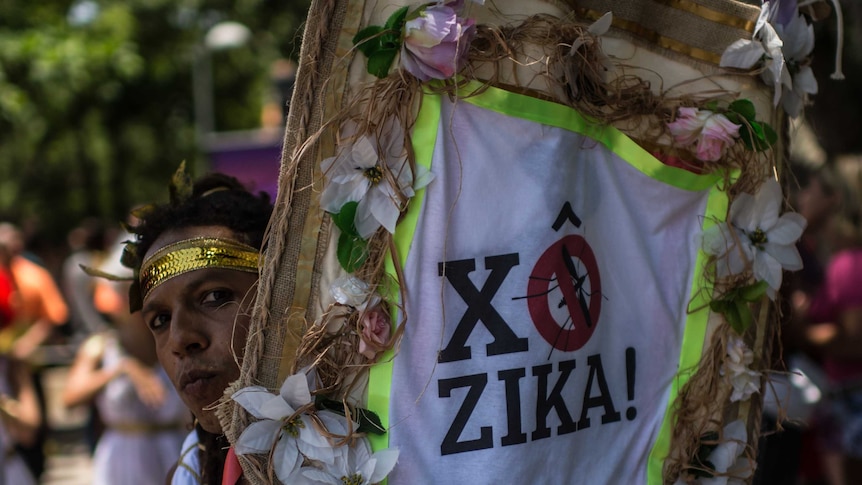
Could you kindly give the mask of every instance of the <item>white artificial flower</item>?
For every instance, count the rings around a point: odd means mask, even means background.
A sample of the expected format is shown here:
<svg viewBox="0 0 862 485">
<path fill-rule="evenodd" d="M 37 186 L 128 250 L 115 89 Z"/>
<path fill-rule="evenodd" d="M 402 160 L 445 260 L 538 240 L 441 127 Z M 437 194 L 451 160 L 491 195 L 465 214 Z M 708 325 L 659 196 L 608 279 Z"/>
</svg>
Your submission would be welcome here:
<svg viewBox="0 0 862 485">
<path fill-rule="evenodd" d="M 801 62 L 807 59 L 813 51 L 815 39 L 814 37 L 813 26 L 808 23 L 803 15 L 799 14 L 791 19 L 786 26 L 778 25 L 776 30 L 783 42 L 783 53 L 787 62 Z"/>
<path fill-rule="evenodd" d="M 710 454 L 707 459 L 714 467 L 715 476 L 711 478 L 701 478 L 699 482 L 702 485 L 744 485 L 753 472 L 754 468 L 750 460 L 745 454 L 747 443 L 747 433 L 744 423 L 740 420 L 735 420 L 724 427 L 721 437 L 722 441 Z"/>
<path fill-rule="evenodd" d="M 612 24 L 613 17 L 611 12 L 607 12 L 587 28 L 587 33 L 595 37 L 599 37 L 607 33 Z M 588 42 L 588 40 L 584 35 L 580 35 L 573 43 L 570 49 L 570 55 L 574 55 L 580 47 Z"/>
<path fill-rule="evenodd" d="M 732 335 L 728 341 L 727 346 L 727 358 L 720 372 L 722 376 L 729 375 L 733 390 L 730 398 L 731 402 L 735 402 L 748 400 L 752 394 L 759 392 L 761 375 L 759 372 L 751 370 L 749 367 L 753 362 L 753 353 L 745 344 L 742 338 L 737 336 Z"/>
<path fill-rule="evenodd" d="M 734 200 L 731 205 L 727 222 L 714 225 L 703 232 L 703 247 L 705 252 L 718 258 L 717 272 L 719 277 L 743 273 L 751 264 L 755 281 L 767 281 L 769 297 L 774 297 L 775 293 L 781 286 L 783 269 L 794 271 L 802 268 L 801 258 L 795 245 L 807 224 L 803 216 L 796 213 L 789 212 L 779 216 L 783 198 L 780 186 L 774 179 L 768 179 L 754 196 L 746 193 L 739 194 Z"/>
<path fill-rule="evenodd" d="M 583 52 L 579 54 L 579 50 L 585 45 L 594 45 L 600 37 L 606 34 L 612 25 L 613 17 L 612 12 L 609 11 L 589 26 L 584 33 L 574 40 L 569 51 L 570 56 L 583 56 Z M 604 52 L 599 45 L 598 47 L 592 50 L 595 60 L 602 66 L 598 71 L 602 80 L 606 81 L 609 73 L 615 68 L 610 58 Z M 570 88 L 576 91 L 572 94 L 577 94 L 577 86 L 571 83 Z"/>
<path fill-rule="evenodd" d="M 385 134 L 385 139 L 378 140 L 364 134 L 355 138 L 351 144 L 341 149 L 337 156 L 324 159 L 320 164 L 327 181 L 319 201 L 322 208 L 331 213 L 338 213 L 347 202 L 358 202 L 354 222 L 358 233 L 364 239 L 368 239 L 382 225 L 389 233 L 394 233 L 396 223 L 406 201 L 415 195 L 415 191 L 429 184 L 434 176 L 424 167 L 418 166 L 415 178 L 405 152 L 403 132 L 399 123 L 389 120 L 380 132 Z M 348 134 L 356 134 L 356 124 L 346 123 L 344 131 Z"/>
<path fill-rule="evenodd" d="M 282 483 L 293 483 L 305 459 L 329 465 L 344 459 L 344 448 L 334 448 L 327 438 L 319 432 L 309 412 L 299 412 L 310 405 L 312 401 L 306 376 L 302 374 L 295 374 L 286 379 L 277 395 L 260 386 L 252 386 L 241 389 L 232 395 L 232 399 L 259 420 L 250 424 L 241 434 L 236 444 L 235 451 L 238 455 L 247 454 L 269 454 L 275 448 L 272 457 L 275 473 Z M 346 435 L 349 428 L 345 418 L 329 411 L 316 411 L 314 416 L 331 434 Z"/>
<path fill-rule="evenodd" d="M 368 283 L 351 275 L 338 278 L 334 281 L 330 287 L 330 291 L 334 299 L 337 303 L 351 307 L 361 311 L 368 307 L 372 307 L 381 301 L 379 296 L 373 294 Z"/>
<path fill-rule="evenodd" d="M 783 41 L 783 53 L 786 60 L 791 78 L 790 88 L 783 91 L 781 101 L 783 109 L 792 117 L 797 117 L 809 95 L 817 94 L 818 84 L 811 68 L 807 62 L 814 47 L 814 37 L 813 26 L 808 23 L 803 15 L 799 14 L 793 17 L 786 26 L 776 25 L 776 31 Z"/>
<path fill-rule="evenodd" d="M 773 104 L 777 107 L 782 94 L 783 86 L 790 88 L 792 80 L 786 64 L 783 52 L 783 41 L 769 21 L 772 9 L 777 8 L 770 2 L 763 5 L 751 40 L 739 39 L 726 48 L 720 60 L 720 66 L 742 69 L 752 69 L 761 62 L 765 68 L 761 76 L 766 83 L 774 88 Z"/>
<path fill-rule="evenodd" d="M 399 451 L 395 449 L 382 450 L 372 454 L 370 446 L 366 439 L 358 439 L 349 448 L 344 459 L 337 460 L 333 465 L 320 468 L 306 467 L 302 469 L 302 474 L 310 483 L 332 485 L 369 485 L 381 482 L 393 469 L 397 461 Z"/>
</svg>

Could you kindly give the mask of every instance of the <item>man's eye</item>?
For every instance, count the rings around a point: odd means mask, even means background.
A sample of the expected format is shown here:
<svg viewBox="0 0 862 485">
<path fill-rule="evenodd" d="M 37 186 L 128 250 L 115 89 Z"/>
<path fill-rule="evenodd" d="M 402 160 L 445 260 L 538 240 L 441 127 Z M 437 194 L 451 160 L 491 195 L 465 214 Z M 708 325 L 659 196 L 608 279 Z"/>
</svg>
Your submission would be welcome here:
<svg viewBox="0 0 862 485">
<path fill-rule="evenodd" d="M 149 323 L 149 326 L 152 331 L 156 331 L 165 328 L 170 322 L 170 314 L 158 314 L 152 318 Z"/>
<path fill-rule="evenodd" d="M 205 294 L 203 299 L 203 303 L 209 303 L 222 304 L 231 300 L 232 294 L 229 290 L 218 289 L 210 291 Z"/>
</svg>

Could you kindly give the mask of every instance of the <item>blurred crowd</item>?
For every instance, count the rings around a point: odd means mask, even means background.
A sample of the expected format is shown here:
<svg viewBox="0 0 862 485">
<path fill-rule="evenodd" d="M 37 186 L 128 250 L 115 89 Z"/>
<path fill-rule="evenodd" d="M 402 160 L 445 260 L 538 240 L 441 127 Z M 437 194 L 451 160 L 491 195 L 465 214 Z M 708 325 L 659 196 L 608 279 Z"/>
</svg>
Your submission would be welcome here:
<svg viewBox="0 0 862 485">
<path fill-rule="evenodd" d="M 765 410 L 756 484 L 850 485 L 862 483 L 862 158 L 848 156 L 835 159 L 816 167 L 798 165 L 788 174 L 786 184 L 792 207 L 806 218 L 808 225 L 797 246 L 804 263 L 802 271 L 791 274 L 783 290 L 785 303 L 781 313 L 781 347 L 776 346 L 775 361 L 779 363 L 775 373 L 771 374 L 765 389 Z"/>
<path fill-rule="evenodd" d="M 69 409 L 84 410 L 87 418 L 78 435 L 93 455 L 94 484 L 162 484 L 179 455 L 181 445 L 193 419 L 158 363 L 152 337 L 139 313 L 129 313 L 128 294 L 132 271 L 119 264 L 124 242 L 129 236 L 120 225 L 107 225 L 96 219 L 86 219 L 68 233 L 65 260 L 53 271 L 28 245 L 28 237 L 22 229 L 8 222 L 0 222 L 0 421 L 0 445 L 5 451 L 0 462 L 5 475 L 0 477 L 0 483 L 36 484 L 45 470 L 47 442 L 52 434 L 46 406 L 53 399 Z M 43 377 L 48 369 L 64 369 L 63 389 L 46 389 Z M 115 277 L 110 279 L 91 277 L 83 268 Z"/>
</svg>

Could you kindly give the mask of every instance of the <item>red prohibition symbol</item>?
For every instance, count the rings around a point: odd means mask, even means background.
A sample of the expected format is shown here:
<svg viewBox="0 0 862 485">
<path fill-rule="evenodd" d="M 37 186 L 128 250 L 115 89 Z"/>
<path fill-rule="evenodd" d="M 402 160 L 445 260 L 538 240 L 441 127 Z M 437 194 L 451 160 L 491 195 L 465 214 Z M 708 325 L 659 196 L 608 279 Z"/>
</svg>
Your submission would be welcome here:
<svg viewBox="0 0 862 485">
<path fill-rule="evenodd" d="M 578 235 L 569 235 L 554 243 L 544 252 L 535 265 L 528 283 L 528 307 L 533 323 L 542 337 L 558 351 L 574 351 L 580 349 L 591 337 L 598 323 L 601 309 L 601 284 L 597 263 L 592 249 L 583 237 Z M 567 307 L 567 316 L 562 323 L 557 319 L 562 317 L 562 312 L 556 312 L 559 316 L 555 317 L 551 307 L 552 303 L 557 308 Z M 551 294 L 558 287 L 563 299 L 552 300 Z"/>
</svg>

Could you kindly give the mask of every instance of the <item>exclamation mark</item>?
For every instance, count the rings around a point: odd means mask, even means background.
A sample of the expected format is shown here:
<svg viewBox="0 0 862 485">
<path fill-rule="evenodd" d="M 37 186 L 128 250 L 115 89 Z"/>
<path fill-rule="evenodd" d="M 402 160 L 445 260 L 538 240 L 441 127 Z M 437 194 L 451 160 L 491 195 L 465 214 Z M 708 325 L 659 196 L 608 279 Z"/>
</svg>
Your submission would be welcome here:
<svg viewBox="0 0 862 485">
<path fill-rule="evenodd" d="M 626 360 L 627 390 L 627 396 L 629 401 L 634 401 L 635 376 L 636 367 L 635 350 L 633 347 L 628 347 L 625 352 Z M 626 417 L 629 421 L 634 420 L 637 414 L 637 409 L 633 406 L 629 406 L 626 411 Z"/>
</svg>

